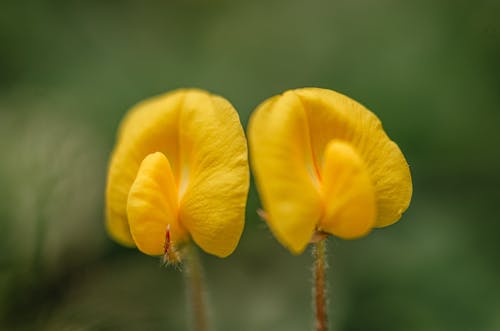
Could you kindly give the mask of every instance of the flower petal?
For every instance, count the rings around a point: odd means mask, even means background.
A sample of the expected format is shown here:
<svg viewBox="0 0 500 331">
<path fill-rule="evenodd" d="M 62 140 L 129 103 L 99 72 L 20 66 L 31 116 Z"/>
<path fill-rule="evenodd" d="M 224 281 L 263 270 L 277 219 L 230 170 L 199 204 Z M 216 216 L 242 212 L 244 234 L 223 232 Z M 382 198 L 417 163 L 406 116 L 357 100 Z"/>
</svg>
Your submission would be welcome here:
<svg viewBox="0 0 500 331">
<path fill-rule="evenodd" d="M 166 235 L 168 229 L 171 242 L 175 244 L 187 239 L 187 233 L 180 225 L 177 218 L 178 207 L 177 194 L 177 190 L 175 182 L 168 159 L 160 151 L 147 156 L 141 164 L 136 178 L 130 189 L 127 206 L 127 212 L 129 224 L 132 236 L 139 250 L 146 254 L 153 255 L 160 255 L 164 254 Z"/>
<path fill-rule="evenodd" d="M 220 97 L 198 92 L 186 93 L 183 107 L 179 120 L 180 132 L 179 140 L 182 163 L 182 167 L 179 191 L 180 195 L 180 220 L 183 226 L 187 228 L 193 239 L 204 251 L 220 257 L 224 257 L 232 253 L 238 244 L 244 225 L 245 209 L 249 183 L 249 174 L 246 139 L 237 113 L 230 103 Z"/>
<path fill-rule="evenodd" d="M 147 155 L 158 151 L 163 153 L 169 160 L 178 190 L 179 198 L 179 220 L 189 231 L 194 241 L 207 252 L 220 256 L 226 256 L 234 250 L 242 233 L 244 222 L 244 213 L 249 182 L 246 141 L 237 113 L 231 105 L 223 99 L 200 90 L 189 89 L 176 91 L 150 99 L 139 104 L 131 110 L 120 127 L 116 148 L 112 156 L 109 170 L 106 196 L 107 204 L 106 210 L 108 230 L 115 239 L 124 244 L 134 245 L 128 225 L 126 211 L 127 198 L 130 187 L 135 179 L 141 162 Z"/>
<path fill-rule="evenodd" d="M 108 178 L 106 192 L 106 223 L 108 231 L 113 238 L 124 245 L 134 246 L 134 242 L 131 236 L 126 211 L 127 200 L 130 188 L 137 175 L 140 164 L 147 155 L 158 151 L 163 153 L 170 162 L 174 176 L 178 171 L 178 132 L 178 115 L 185 93 L 182 89 L 149 99 L 136 105 L 127 115 L 120 126 L 116 147 L 112 155 L 108 172 Z"/>
<path fill-rule="evenodd" d="M 349 143 L 354 147 L 366 166 L 376 192 L 377 208 L 377 215 L 376 226 L 380 227 L 389 225 L 397 221 L 409 205 L 412 193 L 412 183 L 408 164 L 399 148 L 387 135 L 384 131 L 380 121 L 374 114 L 360 104 L 346 96 L 330 90 L 315 88 L 306 88 L 292 91 L 301 98 L 307 116 L 313 155 L 316 164 L 322 164 L 326 146 L 333 139 L 341 140 Z"/>
<path fill-rule="evenodd" d="M 375 192 L 368 171 L 360 157 L 349 144 L 338 140 L 333 140 L 326 147 L 322 171 L 322 192 L 325 205 L 324 215 L 319 225 L 320 230 L 327 232 L 342 238 L 349 239 L 365 235 L 373 228 L 376 218 L 376 205 Z"/>
<path fill-rule="evenodd" d="M 322 213 L 322 206 L 319 191 L 318 172 L 313 162 L 306 116 L 301 101 L 294 93 L 288 92 L 281 96 L 274 97 L 261 104 L 253 114 L 249 122 L 248 133 L 251 152 L 252 168 L 263 206 L 267 213 L 267 221 L 274 234 L 281 243 L 297 254 L 303 251 L 311 238 Z"/>
</svg>

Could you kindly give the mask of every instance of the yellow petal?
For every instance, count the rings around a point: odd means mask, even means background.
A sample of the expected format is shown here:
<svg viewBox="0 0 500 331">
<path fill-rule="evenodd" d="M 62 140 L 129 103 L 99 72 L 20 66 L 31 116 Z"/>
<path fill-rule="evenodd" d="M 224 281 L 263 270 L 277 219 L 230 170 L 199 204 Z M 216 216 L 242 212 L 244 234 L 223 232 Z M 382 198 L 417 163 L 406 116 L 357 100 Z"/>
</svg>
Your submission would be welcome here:
<svg viewBox="0 0 500 331">
<path fill-rule="evenodd" d="M 325 205 L 324 215 L 319 225 L 320 230 L 327 232 L 342 238 L 349 239 L 359 237 L 368 233 L 375 224 L 376 214 L 376 205 L 375 192 L 366 167 L 358 154 L 349 144 L 338 140 L 329 142 L 324 153 L 324 160 L 322 170 L 322 192 Z"/>
<path fill-rule="evenodd" d="M 271 99 L 259 106 L 250 119 L 248 130 L 252 167 L 263 206 L 267 213 L 267 220 L 270 227 L 277 239 L 294 253 L 302 252 L 311 238 L 322 213 L 322 204 L 319 192 L 318 172 L 313 162 L 306 115 L 300 100 L 294 93 L 290 92 Z"/>
<path fill-rule="evenodd" d="M 136 177 L 141 161 L 148 155 L 155 152 L 162 152 L 169 161 L 178 191 L 179 201 L 179 221 L 189 232 L 196 243 L 207 252 L 220 256 L 226 256 L 234 250 L 242 233 L 244 224 L 244 214 L 249 182 L 246 141 L 237 113 L 231 105 L 223 99 L 200 90 L 189 89 L 176 91 L 144 101 L 132 109 L 126 117 L 120 127 L 116 147 L 111 159 L 108 175 L 106 198 L 107 227 L 111 235 L 119 242 L 130 245 L 134 244 L 127 221 L 126 207 L 129 190 Z"/>
<path fill-rule="evenodd" d="M 408 165 L 398 146 L 387 136 L 382 127 L 380 120 L 371 112 L 360 104 L 346 96 L 330 90 L 315 88 L 306 88 L 293 91 L 300 99 L 305 109 L 310 135 L 313 156 L 316 164 L 322 164 L 326 147 L 329 142 L 334 139 L 347 142 L 353 146 L 366 166 L 375 190 L 377 205 L 377 215 L 376 226 L 387 226 L 397 221 L 408 207 L 412 193 L 412 183 Z"/>
<path fill-rule="evenodd" d="M 139 250 L 146 254 L 153 255 L 160 255 L 164 254 L 167 232 L 169 230 L 170 244 L 176 244 L 187 239 L 187 235 L 184 229 L 180 225 L 177 218 L 178 211 L 177 190 L 175 180 L 171 170 L 169 162 L 165 155 L 160 152 L 156 152 L 147 156 L 141 164 L 137 176 L 130 189 L 127 206 L 127 212 L 129 224 L 132 236 Z"/>
<path fill-rule="evenodd" d="M 179 143 L 183 165 L 180 183 L 180 219 L 182 223 L 188 230 L 196 244 L 209 253 L 220 257 L 224 257 L 232 253 L 236 247 L 243 230 L 246 204 L 249 182 L 249 173 L 246 140 L 237 113 L 230 103 L 223 98 L 205 93 L 187 93 L 184 102 L 179 121 L 180 129 Z"/>
<path fill-rule="evenodd" d="M 186 91 L 179 90 L 152 98 L 138 104 L 130 111 L 123 121 L 120 127 L 116 146 L 111 158 L 108 174 L 106 193 L 106 222 L 108 231 L 113 238 L 124 245 L 134 246 L 134 242 L 130 233 L 126 212 L 127 201 L 130 188 L 137 175 L 140 164 L 147 155 L 158 151 L 163 153 L 170 162 L 174 176 L 179 172 L 178 166 L 178 115 Z"/>
</svg>

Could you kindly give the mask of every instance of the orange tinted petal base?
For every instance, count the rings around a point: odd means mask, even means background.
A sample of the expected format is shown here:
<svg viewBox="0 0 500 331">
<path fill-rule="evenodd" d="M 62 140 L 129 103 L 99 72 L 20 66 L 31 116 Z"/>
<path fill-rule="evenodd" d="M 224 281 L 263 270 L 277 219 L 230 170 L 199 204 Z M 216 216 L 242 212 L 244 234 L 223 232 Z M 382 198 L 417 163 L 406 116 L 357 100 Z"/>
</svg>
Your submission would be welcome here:
<svg viewBox="0 0 500 331">
<path fill-rule="evenodd" d="M 177 190 L 174 177 L 168 159 L 160 152 L 156 152 L 148 155 L 141 164 L 136 178 L 131 187 L 127 204 L 127 212 L 130 229 L 133 239 L 140 251 L 149 255 L 161 255 L 165 253 L 165 243 L 168 229 L 169 233 L 170 239 L 172 245 L 178 243 L 187 239 L 187 233 L 181 226 L 178 221 L 178 211 Z"/>
<path fill-rule="evenodd" d="M 356 238 L 365 235 L 374 227 L 376 219 L 376 205 L 375 190 L 372 184 L 367 170 L 360 157 L 350 144 L 337 140 L 333 140 L 326 146 L 322 172 L 322 193 L 325 205 L 324 214 L 319 226 L 320 230 L 324 231 L 345 239 Z"/>
</svg>

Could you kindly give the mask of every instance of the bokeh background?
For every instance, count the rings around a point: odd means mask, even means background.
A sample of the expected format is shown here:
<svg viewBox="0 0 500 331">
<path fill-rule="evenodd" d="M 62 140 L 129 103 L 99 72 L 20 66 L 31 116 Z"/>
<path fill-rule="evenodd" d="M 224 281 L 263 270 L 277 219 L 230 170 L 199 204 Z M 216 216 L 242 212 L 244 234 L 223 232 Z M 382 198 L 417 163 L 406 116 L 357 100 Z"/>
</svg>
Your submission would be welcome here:
<svg viewBox="0 0 500 331">
<path fill-rule="evenodd" d="M 360 101 L 380 116 L 389 135 L 401 146 L 413 171 L 414 195 L 411 206 L 400 222 L 357 241 L 329 240 L 329 280 L 332 330 L 465 330 L 500 330 L 500 221 L 499 216 L 500 190 L 500 3 L 496 1 L 297 0 L 85 1 L 5 1 L 0 6 L 0 330 L 184 330 L 188 328 L 182 273 L 160 266 L 159 260 L 115 244 L 107 237 L 103 224 L 104 191 L 107 163 L 120 119 L 130 106 L 142 99 L 180 87 L 199 87 L 227 97 L 238 109 L 244 127 L 253 108 L 264 99 L 290 88 L 313 86 L 335 89 Z M 256 214 L 259 202 L 253 185 L 249 197 L 246 227 L 237 251 L 226 260 L 202 255 L 215 330 L 307 330 L 312 328 L 310 253 L 295 257 L 279 245 Z"/>
</svg>

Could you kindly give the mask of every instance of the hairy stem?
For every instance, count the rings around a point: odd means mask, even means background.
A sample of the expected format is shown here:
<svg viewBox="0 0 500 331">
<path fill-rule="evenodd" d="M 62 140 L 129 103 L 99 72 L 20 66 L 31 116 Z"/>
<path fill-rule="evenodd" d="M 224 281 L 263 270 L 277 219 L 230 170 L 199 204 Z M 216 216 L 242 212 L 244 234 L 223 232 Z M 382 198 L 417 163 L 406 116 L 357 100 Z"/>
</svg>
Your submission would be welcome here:
<svg viewBox="0 0 500 331">
<path fill-rule="evenodd" d="M 203 272 L 202 269 L 196 248 L 192 245 L 188 245 L 185 250 L 186 263 L 185 261 L 186 269 L 184 273 L 186 277 L 186 282 L 188 293 L 188 298 L 190 305 L 192 320 L 193 320 L 192 325 L 193 331 L 206 331 L 209 329 L 208 320 L 208 316 L 206 306 L 206 296 L 204 286 Z"/>
<path fill-rule="evenodd" d="M 326 246 L 325 239 L 315 242 L 313 251 L 314 261 L 314 286 L 313 288 L 314 292 L 315 314 L 315 321 L 316 331 L 327 331 L 328 329 L 327 307 L 326 296 L 326 278 L 325 274 L 326 264 Z"/>
</svg>

